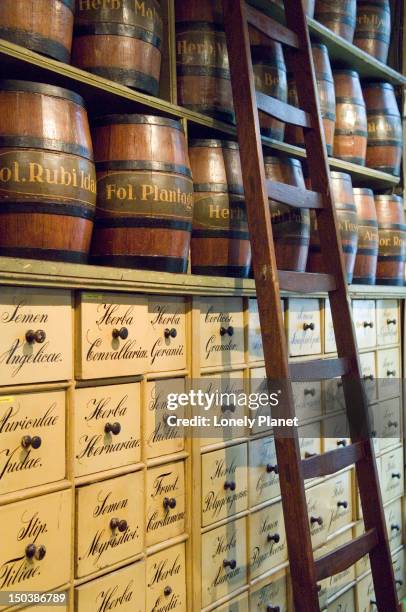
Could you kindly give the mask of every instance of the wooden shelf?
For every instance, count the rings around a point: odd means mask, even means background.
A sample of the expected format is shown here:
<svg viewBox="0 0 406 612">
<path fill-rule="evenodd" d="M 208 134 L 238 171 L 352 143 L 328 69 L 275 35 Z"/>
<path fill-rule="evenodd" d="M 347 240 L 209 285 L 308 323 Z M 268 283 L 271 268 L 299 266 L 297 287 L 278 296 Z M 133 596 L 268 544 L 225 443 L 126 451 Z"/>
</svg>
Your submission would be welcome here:
<svg viewBox="0 0 406 612">
<path fill-rule="evenodd" d="M 89 265 L 0 257 L 0 285 L 18 285 L 40 287 L 105 291 L 141 292 L 155 294 L 223 296 L 255 296 L 255 282 L 251 279 L 236 279 L 223 277 L 180 274 Z M 406 298 L 406 287 L 352 285 L 349 289 L 350 297 L 371 298 L 388 298 L 401 299 Z M 292 296 L 300 294 L 283 292 L 283 296 Z M 325 294 L 312 294 L 312 297 L 325 297 Z"/>
</svg>

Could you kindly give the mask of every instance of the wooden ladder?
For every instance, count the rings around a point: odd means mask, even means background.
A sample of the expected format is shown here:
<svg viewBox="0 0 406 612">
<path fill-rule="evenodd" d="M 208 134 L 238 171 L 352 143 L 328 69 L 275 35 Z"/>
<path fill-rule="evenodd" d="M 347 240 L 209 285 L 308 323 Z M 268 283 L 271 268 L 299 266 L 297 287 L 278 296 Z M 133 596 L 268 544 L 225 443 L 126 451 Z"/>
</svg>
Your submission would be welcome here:
<svg viewBox="0 0 406 612">
<path fill-rule="evenodd" d="M 315 371 L 319 380 L 341 377 L 346 402 L 351 444 L 307 459 L 301 460 L 297 429 L 284 427 L 274 429 L 295 610 L 302 612 L 320 611 L 317 582 L 347 569 L 364 555 L 369 554 L 379 612 L 395 612 L 399 609 L 374 452 L 369 431 L 368 406 L 362 382 L 337 222 L 332 195 L 322 122 L 316 88 L 316 82 L 306 17 L 300 0 L 285 0 L 286 28 L 241 0 L 222 0 L 243 177 L 267 378 L 271 381 L 284 381 L 283 417 L 294 418 L 295 412 L 291 380 L 314 380 Z M 356 470 L 365 526 L 365 533 L 317 560 L 313 556 L 309 520 L 303 479 L 327 476 L 354 464 Z M 286 339 L 280 303 L 280 289 L 305 293 L 328 292 L 331 306 L 338 357 L 289 365 Z M 277 270 L 268 197 L 290 206 L 312 209 L 316 212 L 322 252 L 328 273 L 302 273 Z M 304 128 L 307 163 L 313 191 L 273 182 L 265 178 L 258 110 L 278 119 Z M 293 59 L 292 64 L 297 87 L 300 109 L 255 91 L 248 24 L 270 38 L 288 47 Z"/>
</svg>

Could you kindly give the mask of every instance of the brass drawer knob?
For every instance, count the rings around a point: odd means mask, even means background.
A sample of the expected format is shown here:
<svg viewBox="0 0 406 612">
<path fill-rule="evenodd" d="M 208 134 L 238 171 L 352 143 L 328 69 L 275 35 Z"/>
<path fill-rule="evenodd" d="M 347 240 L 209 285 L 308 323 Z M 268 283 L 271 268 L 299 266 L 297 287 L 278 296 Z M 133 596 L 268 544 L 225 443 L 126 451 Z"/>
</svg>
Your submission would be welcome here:
<svg viewBox="0 0 406 612">
<path fill-rule="evenodd" d="M 25 549 L 25 556 L 29 559 L 33 559 L 36 553 L 37 548 L 36 548 L 35 544 L 28 544 Z"/>
<path fill-rule="evenodd" d="M 21 446 L 25 449 L 32 448 L 36 450 L 41 447 L 42 441 L 42 439 L 38 436 L 34 436 L 32 437 L 28 435 L 22 437 L 21 444 Z"/>
<path fill-rule="evenodd" d="M 305 396 L 310 395 L 314 397 L 316 394 L 316 390 L 313 388 L 305 388 L 304 390 L 304 394 Z"/>
<path fill-rule="evenodd" d="M 367 322 L 369 321 L 364 321 L 363 323 L 363 327 L 365 328 L 369 328 L 368 327 L 372 329 L 374 326 L 373 322 L 371 321 Z"/>
<path fill-rule="evenodd" d="M 347 441 L 344 439 L 340 440 L 338 440 L 336 444 L 338 445 L 336 446 L 340 446 L 345 447 L 347 446 Z"/>
<path fill-rule="evenodd" d="M 231 326 L 229 326 L 226 328 L 222 326 L 220 329 L 220 335 L 223 336 L 228 334 L 230 337 L 233 336 L 234 332 L 234 328 Z"/>
<path fill-rule="evenodd" d="M 396 371 L 394 370 L 387 370 L 386 374 L 388 378 L 389 377 L 395 377 L 396 375 Z"/>
<path fill-rule="evenodd" d="M 221 411 L 224 413 L 228 411 L 234 413 L 236 409 L 235 405 L 233 404 L 229 404 L 231 405 L 222 405 L 221 407 Z"/>
<path fill-rule="evenodd" d="M 36 343 L 36 342 L 41 344 L 45 341 L 46 337 L 46 332 L 43 330 L 38 330 L 36 331 L 32 330 L 28 330 L 26 333 L 25 337 L 27 342 L 31 344 Z"/>
<path fill-rule="evenodd" d="M 236 488 L 236 483 L 233 481 L 226 481 L 224 484 L 224 489 L 226 490 L 230 489 L 228 490 L 234 491 Z"/>
<path fill-rule="evenodd" d="M 391 531 L 395 531 L 400 532 L 400 525 L 396 524 L 392 524 L 391 527 Z"/>
<path fill-rule="evenodd" d="M 40 545 L 37 549 L 36 551 L 35 558 L 40 561 L 46 556 L 46 548 L 44 545 Z"/>
<path fill-rule="evenodd" d="M 387 319 L 387 325 L 396 325 L 397 322 L 395 318 L 393 319 Z"/>
<path fill-rule="evenodd" d="M 169 498 L 165 497 L 163 501 L 163 505 L 165 509 L 169 509 L 167 508 L 173 509 L 175 508 L 177 503 L 175 498 Z"/>
<path fill-rule="evenodd" d="M 174 328 L 170 329 L 166 328 L 164 331 L 164 337 L 167 338 L 176 338 L 177 336 L 177 330 Z"/>
<path fill-rule="evenodd" d="M 172 593 L 172 588 L 170 586 L 166 586 L 164 589 L 164 595 L 167 597 L 171 595 Z"/>
<path fill-rule="evenodd" d="M 338 501 L 337 503 L 337 507 L 341 507 L 345 509 L 349 508 L 348 507 L 348 502 L 344 500 L 345 501 Z"/>
<path fill-rule="evenodd" d="M 267 605 L 266 612 L 280 612 L 280 606 Z"/>
<path fill-rule="evenodd" d="M 266 467 L 266 472 L 269 473 L 274 473 L 277 475 L 279 472 L 278 466 L 277 465 L 267 464 Z"/>
<path fill-rule="evenodd" d="M 311 524 L 317 524 L 320 526 L 324 525 L 323 524 L 323 519 L 321 516 L 317 517 L 311 516 L 310 521 Z"/>
<path fill-rule="evenodd" d="M 128 329 L 125 327 L 120 328 L 122 329 L 116 329 L 116 328 L 112 330 L 112 335 L 114 339 L 118 339 L 119 338 L 123 340 L 127 339 L 129 334 Z"/>
<path fill-rule="evenodd" d="M 304 323 L 303 326 L 303 330 L 305 331 L 309 330 L 314 331 L 315 327 L 315 325 L 312 321 L 311 323 Z"/>
<path fill-rule="evenodd" d="M 392 428 L 397 428 L 398 426 L 398 422 L 394 421 L 388 421 L 388 427 L 390 428 L 394 427 Z"/>
<path fill-rule="evenodd" d="M 370 375 L 363 375 L 363 379 L 366 381 L 367 380 L 373 381 L 374 379 L 374 375 L 372 374 L 368 374 Z"/>
<path fill-rule="evenodd" d="M 126 520 L 121 520 L 117 518 L 112 518 L 110 521 L 110 527 L 113 532 L 116 528 L 120 532 L 124 532 L 128 529 L 128 524 Z"/>
<path fill-rule="evenodd" d="M 104 430 L 106 434 L 112 433 L 114 435 L 118 435 L 121 431 L 121 426 L 119 422 L 110 423 L 109 422 L 105 424 Z"/>
<path fill-rule="evenodd" d="M 401 475 L 398 471 L 397 473 L 392 473 L 392 478 L 396 478 L 400 480 L 401 479 Z"/>
<path fill-rule="evenodd" d="M 278 544 L 280 541 L 280 535 L 277 533 L 273 534 L 268 534 L 267 537 L 267 542 L 273 542 L 276 544 Z"/>
<path fill-rule="evenodd" d="M 232 571 L 233 570 L 236 568 L 237 564 L 236 560 L 224 560 L 223 563 L 223 567 L 225 568 L 229 567 Z"/>
</svg>

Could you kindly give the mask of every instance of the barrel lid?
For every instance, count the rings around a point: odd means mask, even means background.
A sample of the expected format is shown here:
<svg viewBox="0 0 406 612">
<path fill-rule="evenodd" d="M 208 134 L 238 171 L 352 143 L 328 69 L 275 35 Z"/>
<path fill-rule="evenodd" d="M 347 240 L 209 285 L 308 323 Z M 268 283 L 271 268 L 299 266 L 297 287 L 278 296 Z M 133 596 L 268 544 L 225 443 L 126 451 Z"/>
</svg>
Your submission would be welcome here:
<svg viewBox="0 0 406 612">
<path fill-rule="evenodd" d="M 93 126 L 100 127 L 109 125 L 132 124 L 145 124 L 172 128 L 183 132 L 183 127 L 180 121 L 164 117 L 150 115 L 136 114 L 110 114 L 97 117 L 92 122 Z"/>
<path fill-rule="evenodd" d="M 374 193 L 372 189 L 368 188 L 353 188 L 353 191 L 354 195 L 367 195 L 373 197 L 374 195 Z"/>
<path fill-rule="evenodd" d="M 189 148 L 207 147 L 208 148 L 225 148 L 230 149 L 239 150 L 239 146 L 237 142 L 233 141 L 216 139 L 191 139 L 189 142 Z"/>
<path fill-rule="evenodd" d="M 346 181 L 350 181 L 352 183 L 351 175 L 347 173 L 336 171 L 331 171 L 330 174 L 332 178 L 346 180 Z"/>
<path fill-rule="evenodd" d="M 67 89 L 57 86 L 29 81 L 17 80 L 0 80 L 0 91 L 15 91 L 35 93 L 66 99 L 79 105 L 85 107 L 84 99 L 78 94 Z"/>
<path fill-rule="evenodd" d="M 359 78 L 359 73 L 354 70 L 350 69 L 346 69 L 342 68 L 344 69 L 334 69 L 333 71 L 333 75 L 345 74 L 351 76 L 356 77 L 354 78 Z"/>
</svg>

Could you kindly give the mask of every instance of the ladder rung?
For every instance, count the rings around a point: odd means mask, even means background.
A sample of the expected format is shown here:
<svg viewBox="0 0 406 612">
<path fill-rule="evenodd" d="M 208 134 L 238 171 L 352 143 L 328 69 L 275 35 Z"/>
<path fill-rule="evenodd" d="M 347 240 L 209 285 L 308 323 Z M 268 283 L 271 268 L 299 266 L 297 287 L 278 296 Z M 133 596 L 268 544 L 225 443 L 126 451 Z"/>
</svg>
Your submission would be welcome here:
<svg viewBox="0 0 406 612">
<path fill-rule="evenodd" d="M 307 113 L 301 109 L 281 101 L 277 99 L 258 91 L 257 90 L 256 95 L 258 109 L 271 116 L 284 122 L 305 128 L 311 128 L 311 119 L 308 113 Z"/>
<path fill-rule="evenodd" d="M 289 205 L 297 208 L 318 209 L 323 208 L 323 200 L 321 194 L 313 191 L 290 185 L 283 183 L 277 182 L 267 179 L 266 181 L 268 197 L 281 203 Z"/>
<path fill-rule="evenodd" d="M 357 462 L 365 456 L 365 447 L 364 442 L 360 441 L 350 445 L 332 450 L 322 454 L 313 456 L 307 459 L 302 460 L 303 479 L 307 479 L 327 476 L 335 473 L 342 469 L 350 466 Z"/>
<path fill-rule="evenodd" d="M 277 22 L 263 13 L 252 7 L 247 4 L 246 6 L 247 12 L 247 19 L 248 23 L 271 39 L 296 49 L 299 49 L 299 42 L 296 34 L 281 24 Z"/>
<path fill-rule="evenodd" d="M 301 293 L 314 293 L 321 292 L 321 293 L 333 291 L 336 289 L 336 282 L 333 275 L 322 273 L 311 273 L 288 271 L 279 270 L 279 284 L 281 290 L 298 292 Z"/>
<path fill-rule="evenodd" d="M 315 381 L 327 380 L 343 376 L 349 371 L 349 360 L 346 358 L 332 358 L 330 359 L 322 359 L 310 360 L 306 362 L 289 364 L 290 376 L 293 381 Z"/>
<path fill-rule="evenodd" d="M 375 548 L 378 544 L 378 537 L 375 527 L 365 533 L 331 552 L 321 557 L 315 561 L 317 581 L 320 581 L 324 579 L 337 574 L 343 571 L 355 563 L 365 555 Z"/>
</svg>

